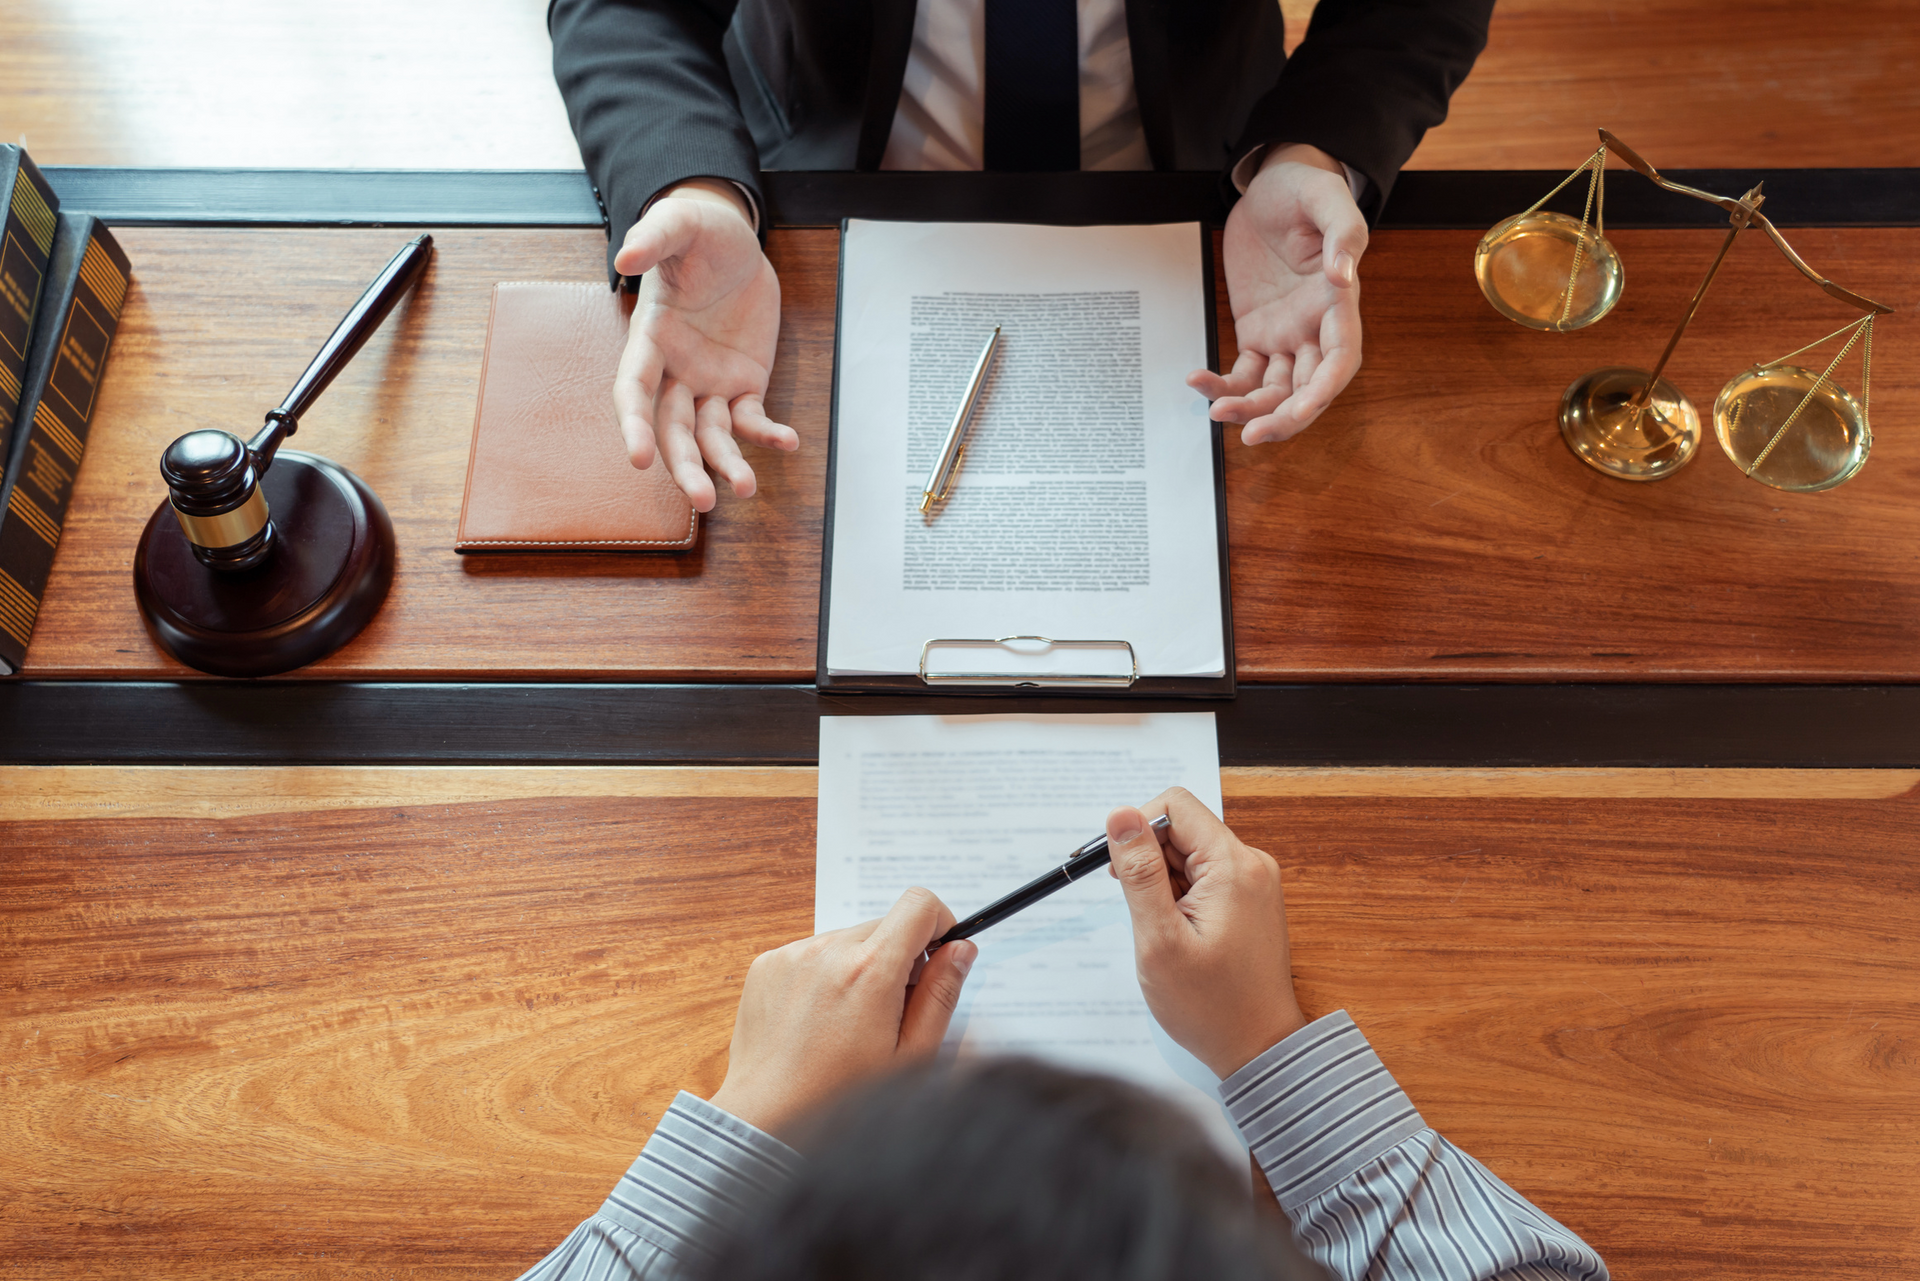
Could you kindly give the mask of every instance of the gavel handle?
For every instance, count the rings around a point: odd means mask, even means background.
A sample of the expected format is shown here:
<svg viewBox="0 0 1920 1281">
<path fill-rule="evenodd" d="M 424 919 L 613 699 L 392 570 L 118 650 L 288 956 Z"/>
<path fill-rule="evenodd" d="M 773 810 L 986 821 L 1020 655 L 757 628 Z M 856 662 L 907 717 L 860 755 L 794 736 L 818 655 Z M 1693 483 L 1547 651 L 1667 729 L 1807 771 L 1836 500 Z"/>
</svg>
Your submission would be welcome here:
<svg viewBox="0 0 1920 1281">
<path fill-rule="evenodd" d="M 301 416 L 364 345 L 416 279 L 432 254 L 432 237 L 423 233 L 408 244 L 389 262 L 337 326 L 277 409 L 269 412 L 266 425 L 249 444 L 259 470 L 265 471 L 282 440 L 295 432 Z"/>
</svg>

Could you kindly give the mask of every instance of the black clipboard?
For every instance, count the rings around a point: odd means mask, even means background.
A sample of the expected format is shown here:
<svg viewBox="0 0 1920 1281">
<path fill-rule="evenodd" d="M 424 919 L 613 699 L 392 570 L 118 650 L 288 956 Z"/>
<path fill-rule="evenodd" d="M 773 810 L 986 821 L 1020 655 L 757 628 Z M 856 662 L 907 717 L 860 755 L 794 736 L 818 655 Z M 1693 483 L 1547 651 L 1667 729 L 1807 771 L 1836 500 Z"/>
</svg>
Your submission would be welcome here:
<svg viewBox="0 0 1920 1281">
<path fill-rule="evenodd" d="M 838 460 L 842 324 L 848 219 L 840 222 L 840 250 L 836 272 L 835 332 L 816 659 L 816 686 L 821 692 L 846 693 L 870 692 L 996 696 L 1006 695 L 1234 698 L 1236 686 L 1224 462 L 1224 424 L 1213 423 L 1211 433 L 1224 673 L 1221 677 L 1138 676 L 1120 683 L 1109 677 L 1087 678 L 1085 683 L 1062 683 L 1058 676 L 1039 679 L 1012 676 L 1002 679 L 963 682 L 923 679 L 921 672 L 877 675 L 831 675 L 827 668 Z M 1200 222 L 1203 305 L 1208 361 L 1216 373 L 1219 369 L 1217 302 L 1211 229 Z M 1073 646 L 1108 646 L 1125 643 L 1127 638 L 1057 638 L 1056 643 Z M 929 638 L 928 645 L 1038 639 L 1030 637 Z M 927 651 L 923 646 L 921 668 L 926 671 Z"/>
</svg>

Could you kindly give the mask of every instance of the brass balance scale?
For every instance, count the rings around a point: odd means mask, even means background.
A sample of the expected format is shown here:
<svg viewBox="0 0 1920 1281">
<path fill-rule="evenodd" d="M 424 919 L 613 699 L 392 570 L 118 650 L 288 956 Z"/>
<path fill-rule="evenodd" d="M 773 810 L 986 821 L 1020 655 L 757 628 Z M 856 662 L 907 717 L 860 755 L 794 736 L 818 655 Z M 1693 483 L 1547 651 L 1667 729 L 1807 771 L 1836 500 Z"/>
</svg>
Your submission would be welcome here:
<svg viewBox="0 0 1920 1281">
<path fill-rule="evenodd" d="M 1534 206 L 1488 230 L 1475 251 L 1475 275 L 1485 296 L 1501 314 L 1532 329 L 1568 333 L 1604 318 L 1622 296 L 1624 273 L 1620 258 L 1604 235 L 1604 170 L 1610 151 L 1641 175 L 1668 190 L 1717 205 L 1728 212 L 1731 229 L 1652 371 L 1611 366 L 1587 373 L 1566 389 L 1559 407 L 1559 430 L 1577 457 L 1610 476 L 1639 482 L 1667 478 L 1693 458 L 1703 433 L 1695 404 L 1661 375 L 1740 231 L 1758 226 L 1797 270 L 1829 295 L 1866 314 L 1792 353 L 1740 373 L 1722 388 L 1711 409 L 1715 434 L 1724 452 L 1749 477 L 1780 490 L 1810 492 L 1832 488 L 1856 476 L 1867 460 L 1872 441 L 1869 418 L 1872 341 L 1875 318 L 1893 310 L 1836 285 L 1806 264 L 1759 209 L 1764 199 L 1758 186 L 1736 200 L 1670 181 L 1608 131 L 1600 130 L 1601 147 Z M 1585 207 L 1579 220 L 1541 207 L 1583 173 L 1589 174 Z M 1857 344 L 1861 347 L 1861 396 L 1857 399 L 1834 380 L 1834 371 Z M 1820 373 L 1785 362 L 1844 336 L 1844 345 Z"/>
</svg>

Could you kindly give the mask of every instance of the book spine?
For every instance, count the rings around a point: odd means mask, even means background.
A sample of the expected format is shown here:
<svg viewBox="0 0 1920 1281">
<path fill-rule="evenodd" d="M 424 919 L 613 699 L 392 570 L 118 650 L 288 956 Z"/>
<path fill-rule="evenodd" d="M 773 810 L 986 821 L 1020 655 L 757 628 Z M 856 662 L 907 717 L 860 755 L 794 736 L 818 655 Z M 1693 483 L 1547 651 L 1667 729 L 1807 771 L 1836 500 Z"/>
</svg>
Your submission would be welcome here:
<svg viewBox="0 0 1920 1281">
<path fill-rule="evenodd" d="M 21 147 L 0 144 L 0 244 L 0 470 L 9 458 L 22 394 L 32 325 L 42 293 L 56 228 L 57 198 Z"/>
<path fill-rule="evenodd" d="M 40 320 L 33 334 L 20 408 L 21 437 L 5 487 L 5 510 L 0 515 L 0 668 L 10 675 L 22 666 L 49 576 L 85 448 L 97 393 L 131 277 L 128 260 L 105 226 L 90 215 L 60 215 Z"/>
</svg>

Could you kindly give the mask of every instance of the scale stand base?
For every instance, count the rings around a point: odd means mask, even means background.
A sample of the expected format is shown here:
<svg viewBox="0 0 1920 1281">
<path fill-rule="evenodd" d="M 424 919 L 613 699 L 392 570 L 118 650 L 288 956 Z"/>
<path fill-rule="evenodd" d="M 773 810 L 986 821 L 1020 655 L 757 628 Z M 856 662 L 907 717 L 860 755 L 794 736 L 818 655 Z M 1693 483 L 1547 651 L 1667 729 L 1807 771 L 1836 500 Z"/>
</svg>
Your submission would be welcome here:
<svg viewBox="0 0 1920 1281">
<path fill-rule="evenodd" d="M 282 673 L 320 659 L 346 644 L 372 620 L 392 585 L 396 543 L 391 520 L 377 496 L 356 475 L 325 459 L 298 451 L 281 450 L 260 482 L 276 529 L 275 549 L 261 567 L 240 576 L 217 573 L 197 560 L 168 501 L 163 501 L 146 525 L 134 561 L 134 587 L 139 608 L 155 642 L 185 664 L 217 676 L 256 677 Z"/>
<path fill-rule="evenodd" d="M 1701 419 L 1693 404 L 1665 378 L 1657 381 L 1650 402 L 1636 423 L 1631 404 L 1648 383 L 1649 371 L 1610 366 L 1586 374 L 1571 385 L 1561 399 L 1558 418 L 1561 434 L 1574 454 L 1589 465 L 1611 477 L 1635 481 L 1653 481 L 1668 477 L 1691 461 L 1702 439 Z"/>
</svg>

